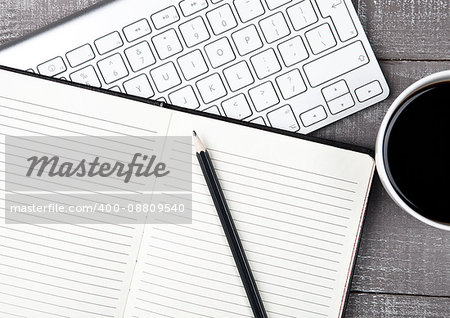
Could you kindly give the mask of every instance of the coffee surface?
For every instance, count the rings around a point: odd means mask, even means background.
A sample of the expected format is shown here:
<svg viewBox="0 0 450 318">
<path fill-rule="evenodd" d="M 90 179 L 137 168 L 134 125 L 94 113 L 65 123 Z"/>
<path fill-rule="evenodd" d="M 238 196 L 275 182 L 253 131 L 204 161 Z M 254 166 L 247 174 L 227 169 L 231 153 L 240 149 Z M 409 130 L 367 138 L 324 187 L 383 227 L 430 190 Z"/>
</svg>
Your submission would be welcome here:
<svg viewBox="0 0 450 318">
<path fill-rule="evenodd" d="M 409 206 L 427 218 L 440 222 L 450 223 L 450 89 L 450 81 L 425 88 L 411 96 L 400 106 L 390 121 L 386 132 L 384 150 L 385 164 L 388 176 L 396 191 Z"/>
</svg>

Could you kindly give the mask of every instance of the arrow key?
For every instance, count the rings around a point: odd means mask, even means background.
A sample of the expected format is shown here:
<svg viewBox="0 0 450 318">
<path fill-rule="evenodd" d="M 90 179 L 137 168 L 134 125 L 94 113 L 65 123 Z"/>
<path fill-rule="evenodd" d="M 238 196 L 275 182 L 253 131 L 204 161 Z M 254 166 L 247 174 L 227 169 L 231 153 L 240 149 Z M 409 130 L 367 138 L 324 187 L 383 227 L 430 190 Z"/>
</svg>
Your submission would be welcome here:
<svg viewBox="0 0 450 318">
<path fill-rule="evenodd" d="M 368 100 L 374 97 L 379 95 L 383 92 L 382 88 L 380 84 L 377 80 L 375 80 L 355 90 L 355 93 L 360 103 Z"/>
<path fill-rule="evenodd" d="M 323 106 L 321 105 L 318 106 L 299 115 L 302 122 L 305 127 L 308 127 L 314 124 L 327 118 L 327 115 L 325 110 Z"/>
</svg>

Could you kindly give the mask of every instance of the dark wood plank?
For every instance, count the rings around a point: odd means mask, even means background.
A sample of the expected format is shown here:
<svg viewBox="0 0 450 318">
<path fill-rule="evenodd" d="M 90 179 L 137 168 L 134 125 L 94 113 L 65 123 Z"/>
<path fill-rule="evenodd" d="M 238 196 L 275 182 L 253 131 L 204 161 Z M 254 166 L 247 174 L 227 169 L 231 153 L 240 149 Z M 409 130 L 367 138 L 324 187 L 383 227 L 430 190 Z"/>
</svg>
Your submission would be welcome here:
<svg viewBox="0 0 450 318">
<path fill-rule="evenodd" d="M 359 0 L 358 7 L 358 13 L 369 39 L 378 58 L 383 59 L 412 60 L 450 60 L 450 2 L 446 0 L 410 0 L 406 1 L 398 0 Z"/>
<path fill-rule="evenodd" d="M 47 25 L 101 1 L 99 0 L 74 0 L 68 1 L 48 0 L 2 0 L 0 3 L 0 44 L 3 44 L 46 26 Z"/>
<path fill-rule="evenodd" d="M 450 298 L 434 297 L 427 297 L 404 295 L 385 295 L 356 293 L 351 293 L 345 318 L 390 318 L 394 317 L 401 318 L 445 318 L 450 316 Z"/>
<path fill-rule="evenodd" d="M 351 290 L 356 291 L 367 291 L 385 293 L 444 296 L 450 297 L 450 232 L 436 229 L 422 223 L 403 211 L 392 201 L 384 190 L 377 176 L 372 188 L 367 214 Z"/>
</svg>

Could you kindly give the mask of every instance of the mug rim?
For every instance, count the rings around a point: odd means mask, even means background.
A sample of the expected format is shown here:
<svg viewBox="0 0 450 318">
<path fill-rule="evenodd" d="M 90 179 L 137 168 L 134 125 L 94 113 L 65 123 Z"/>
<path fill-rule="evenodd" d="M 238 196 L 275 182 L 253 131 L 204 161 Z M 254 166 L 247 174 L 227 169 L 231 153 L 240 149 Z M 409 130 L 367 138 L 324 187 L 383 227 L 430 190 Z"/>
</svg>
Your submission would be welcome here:
<svg viewBox="0 0 450 318">
<path fill-rule="evenodd" d="M 375 147 L 375 160 L 378 174 L 383 186 L 389 195 L 399 207 L 417 219 L 436 228 L 450 231 L 450 223 L 446 223 L 435 221 L 425 217 L 412 209 L 400 196 L 394 188 L 388 176 L 385 165 L 384 150 L 385 140 L 387 129 L 392 118 L 395 113 L 405 100 L 424 88 L 443 82 L 450 82 L 450 70 L 445 70 L 427 76 L 417 81 L 405 89 L 392 103 L 384 117 L 378 132 Z"/>
</svg>

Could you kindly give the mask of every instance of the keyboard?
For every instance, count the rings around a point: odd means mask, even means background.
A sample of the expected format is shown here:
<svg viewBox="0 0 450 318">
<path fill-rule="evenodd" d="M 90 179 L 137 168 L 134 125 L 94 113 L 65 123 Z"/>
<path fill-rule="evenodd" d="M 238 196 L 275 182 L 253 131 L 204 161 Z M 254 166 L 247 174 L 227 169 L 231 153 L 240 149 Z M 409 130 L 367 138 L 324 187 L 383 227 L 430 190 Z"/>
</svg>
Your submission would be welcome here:
<svg viewBox="0 0 450 318">
<path fill-rule="evenodd" d="M 216 0 L 153 1 L 130 0 L 108 1 L 64 22 L 0 50 L 0 64 L 28 70 L 44 75 L 146 98 L 161 100 L 179 106 L 304 134 L 311 132 L 385 99 L 389 93 L 389 89 L 351 2 L 346 0 Z"/>
</svg>

